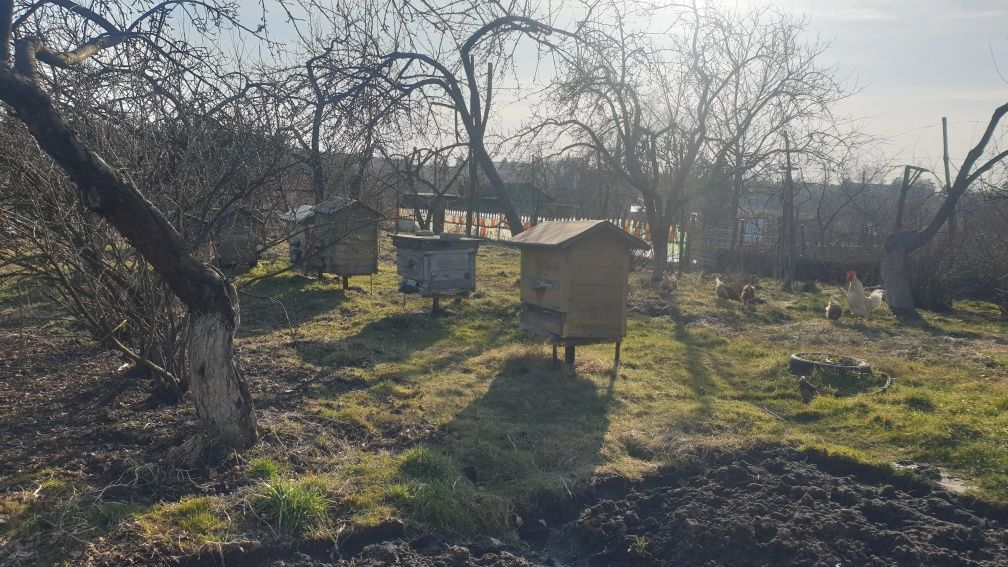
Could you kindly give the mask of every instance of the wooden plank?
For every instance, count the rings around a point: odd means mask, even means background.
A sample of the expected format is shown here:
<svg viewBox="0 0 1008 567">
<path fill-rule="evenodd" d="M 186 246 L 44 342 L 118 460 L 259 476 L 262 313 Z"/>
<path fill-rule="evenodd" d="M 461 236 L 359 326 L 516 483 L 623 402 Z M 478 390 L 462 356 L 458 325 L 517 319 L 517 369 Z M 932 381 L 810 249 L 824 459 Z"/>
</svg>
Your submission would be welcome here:
<svg viewBox="0 0 1008 567">
<path fill-rule="evenodd" d="M 566 331 L 566 336 L 573 338 L 608 338 L 613 340 L 626 335 L 619 321 L 605 321 L 575 320 L 573 319 L 569 321 Z"/>
<path fill-rule="evenodd" d="M 524 303 L 558 311 L 566 311 L 566 298 L 561 289 L 561 282 L 555 279 L 537 278 L 531 278 L 523 275 L 520 284 L 520 299 Z"/>
<path fill-rule="evenodd" d="M 617 270 L 628 264 L 627 251 L 623 249 L 587 247 L 576 246 L 571 249 L 569 256 L 569 262 L 572 267 L 584 267 L 609 268 Z"/>
<path fill-rule="evenodd" d="M 608 321 L 619 321 L 623 315 L 622 304 L 618 302 L 594 303 L 571 302 L 569 312 L 572 318 L 579 320 L 586 319 Z"/>
<path fill-rule="evenodd" d="M 627 272 L 620 268 L 575 267 L 572 266 L 568 271 L 571 279 L 571 285 L 615 285 L 625 281 Z"/>
<path fill-rule="evenodd" d="M 562 336 L 564 316 L 560 313 L 538 309 L 534 307 L 526 307 L 522 312 L 520 320 L 520 326 L 525 329 L 542 334 L 556 336 Z"/>
<path fill-rule="evenodd" d="M 582 284 L 575 282 L 570 286 L 570 301 L 581 303 L 617 303 L 622 301 L 625 296 L 625 286 L 621 284 L 610 285 L 606 284 Z"/>
</svg>

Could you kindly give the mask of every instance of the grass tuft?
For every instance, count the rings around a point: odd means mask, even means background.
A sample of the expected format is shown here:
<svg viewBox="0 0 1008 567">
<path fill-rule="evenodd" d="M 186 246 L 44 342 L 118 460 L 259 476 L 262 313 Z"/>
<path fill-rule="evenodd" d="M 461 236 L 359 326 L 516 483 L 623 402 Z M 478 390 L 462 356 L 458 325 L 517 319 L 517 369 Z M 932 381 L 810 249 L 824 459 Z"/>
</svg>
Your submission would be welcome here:
<svg viewBox="0 0 1008 567">
<path fill-rule="evenodd" d="M 255 459 L 251 462 L 248 469 L 248 473 L 250 477 L 261 480 L 270 480 L 278 477 L 284 471 L 285 467 L 275 460 L 269 457 L 263 457 Z"/>
<path fill-rule="evenodd" d="M 260 484 L 252 497 L 252 505 L 261 520 L 278 533 L 291 534 L 306 534 L 325 525 L 328 521 L 329 499 L 320 488 L 305 480 L 297 481 L 282 479 L 273 479 Z"/>
</svg>

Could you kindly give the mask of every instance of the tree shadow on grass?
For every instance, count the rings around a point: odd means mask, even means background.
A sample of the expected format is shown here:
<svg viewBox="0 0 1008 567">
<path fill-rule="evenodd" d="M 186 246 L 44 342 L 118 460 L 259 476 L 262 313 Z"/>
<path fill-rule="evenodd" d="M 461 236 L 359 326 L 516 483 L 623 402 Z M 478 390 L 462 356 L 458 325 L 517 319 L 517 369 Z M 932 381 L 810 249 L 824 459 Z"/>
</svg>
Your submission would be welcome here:
<svg viewBox="0 0 1008 567">
<path fill-rule="evenodd" d="M 405 361 L 414 353 L 425 349 L 450 335 L 450 323 L 441 317 L 433 317 L 428 313 L 405 313 L 387 316 L 367 324 L 356 334 L 336 340 L 326 341 L 299 341 L 295 346 L 298 355 L 306 362 L 331 369 L 348 367 L 369 368 L 379 363 Z"/>
<path fill-rule="evenodd" d="M 478 487 L 525 502 L 533 511 L 544 511 L 573 498 L 574 484 L 589 479 L 600 460 L 599 453 L 609 426 L 608 410 L 610 401 L 603 388 L 587 378 L 568 373 L 562 366 L 552 368 L 549 357 L 517 356 L 507 360 L 491 382 L 485 394 L 475 399 L 443 428 L 441 445 L 457 462 L 466 476 Z"/>
<path fill-rule="evenodd" d="M 239 334 L 245 337 L 257 336 L 270 333 L 277 330 L 295 328 L 320 314 L 337 308 L 347 300 L 347 292 L 342 289 L 339 283 L 331 281 L 323 282 L 296 274 L 266 279 L 240 290 L 239 295 L 241 307 L 241 324 L 239 328 Z"/>
</svg>

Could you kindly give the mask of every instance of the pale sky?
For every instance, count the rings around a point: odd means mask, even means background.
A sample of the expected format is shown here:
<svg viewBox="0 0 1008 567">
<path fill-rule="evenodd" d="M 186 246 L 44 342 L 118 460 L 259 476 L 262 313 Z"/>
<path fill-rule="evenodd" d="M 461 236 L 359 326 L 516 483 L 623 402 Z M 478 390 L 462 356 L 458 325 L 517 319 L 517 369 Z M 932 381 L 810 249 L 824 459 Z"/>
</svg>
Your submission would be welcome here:
<svg viewBox="0 0 1008 567">
<path fill-rule="evenodd" d="M 839 64 L 842 73 L 861 86 L 860 92 L 841 105 L 840 114 L 866 119 L 867 132 L 884 140 L 878 150 L 895 163 L 913 163 L 941 171 L 941 116 L 950 118 L 950 143 L 953 164 L 960 160 L 976 140 L 994 108 L 1008 99 L 1008 0 L 708 0 L 732 7 L 770 4 L 788 13 L 809 16 L 810 41 L 818 38 L 833 42 L 821 60 L 824 65 Z M 516 101 L 511 90 L 496 93 L 497 126 L 493 134 L 504 134 L 518 127 L 529 115 L 529 101 Z M 286 35 L 275 11 L 269 18 L 274 38 Z M 519 50 L 519 60 L 534 56 L 535 48 L 526 40 Z M 517 73 L 531 75 L 534 66 L 522 60 Z M 525 87 L 531 87 L 532 76 L 519 76 Z M 259 3 L 254 0 L 243 0 L 246 9 Z M 502 77 L 498 87 L 512 84 Z"/>
<path fill-rule="evenodd" d="M 843 106 L 847 114 L 870 118 L 869 132 L 891 140 L 883 147 L 886 154 L 904 160 L 915 160 L 937 169 L 941 162 L 941 116 L 947 116 L 950 123 L 950 141 L 953 163 L 961 159 L 979 136 L 995 108 L 1008 101 L 1008 83 L 999 73 L 1008 79 L 1008 0 L 769 0 L 782 10 L 810 15 L 810 29 L 833 42 L 826 55 L 856 76 L 864 89 Z"/>
</svg>

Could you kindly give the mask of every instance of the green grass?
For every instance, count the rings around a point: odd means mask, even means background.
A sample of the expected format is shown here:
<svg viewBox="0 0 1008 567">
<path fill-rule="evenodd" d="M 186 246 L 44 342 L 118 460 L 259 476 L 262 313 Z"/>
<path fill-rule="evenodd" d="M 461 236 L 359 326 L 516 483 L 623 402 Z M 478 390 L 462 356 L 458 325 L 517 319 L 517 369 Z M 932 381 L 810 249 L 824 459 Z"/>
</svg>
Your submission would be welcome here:
<svg viewBox="0 0 1008 567">
<path fill-rule="evenodd" d="M 365 290 L 344 292 L 337 280 L 308 278 L 291 272 L 243 288 L 239 352 L 265 355 L 275 366 L 311 375 L 295 399 L 279 409 L 260 403 L 262 441 L 243 470 L 249 482 L 229 493 L 160 504 L 136 517 L 154 533 L 191 534 L 200 542 L 260 531 L 293 536 L 338 532 L 343 524 L 373 525 L 395 517 L 417 531 L 508 535 L 518 516 L 528 520 L 572 499 L 599 477 L 641 478 L 662 467 L 677 464 L 695 450 L 739 448 L 759 442 L 788 443 L 878 465 L 907 459 L 936 465 L 966 479 L 975 497 L 1008 504 L 1008 326 L 985 303 L 962 303 L 948 313 L 922 312 L 919 320 L 901 321 L 884 309 L 861 322 L 847 316 L 833 324 L 823 314 L 830 293 L 785 293 L 770 279 L 758 290 L 765 303 L 747 306 L 715 299 L 713 277 L 684 276 L 672 297 L 660 297 L 643 274 L 632 274 L 628 328 L 618 380 L 611 377 L 612 345 L 579 346 L 576 373 L 551 366 L 549 345 L 518 327 L 518 253 L 490 244 L 479 251 L 478 292 L 457 306 L 445 301 L 456 315 L 431 318 L 429 300 L 401 296 L 387 250 L 375 279 L 360 277 L 352 282 Z M 895 380 L 888 390 L 834 381 L 829 385 L 840 395 L 819 395 L 805 402 L 786 366 L 789 354 L 803 351 L 826 351 L 865 359 Z M 1 503 L 22 519 L 29 516 L 22 503 Z M 266 262 L 247 277 L 254 277 L 282 266 Z M 648 544 L 636 541 L 637 552 L 646 556 Z"/>
<path fill-rule="evenodd" d="M 372 294 L 343 293 L 338 284 L 289 275 L 269 283 L 268 292 L 284 300 L 299 339 L 291 346 L 288 328 L 248 331 L 242 342 L 273 348 L 296 363 L 323 372 L 332 371 L 357 381 L 352 389 L 319 388 L 305 400 L 305 407 L 342 430 L 368 438 L 375 449 L 350 451 L 319 474 L 347 483 L 348 516 L 364 523 L 392 515 L 447 531 L 472 532 L 480 526 L 506 531 L 508 511 L 533 514 L 569 499 L 594 476 L 614 474 L 637 479 L 662 466 L 678 462 L 684 452 L 697 446 L 740 447 L 763 440 L 821 448 L 880 464 L 905 459 L 927 461 L 970 478 L 977 496 L 1008 502 L 1008 449 L 1002 441 L 1008 422 L 998 407 L 1008 406 L 1004 344 L 987 342 L 987 337 L 1008 337 L 1006 325 L 986 315 L 988 308 L 973 301 L 954 313 L 923 313 L 919 321 L 901 322 L 883 309 L 865 321 L 828 322 L 822 313 L 830 293 L 785 293 L 771 280 L 759 291 L 766 304 L 746 306 L 714 299 L 712 279 L 686 275 L 674 297 L 660 299 L 641 274 L 631 275 L 631 302 L 664 303 L 666 318 L 630 313 L 620 379 L 610 380 L 611 344 L 579 348 L 576 376 L 550 366 L 548 345 L 518 328 L 517 252 L 487 245 L 480 251 L 477 294 L 454 308 L 458 315 L 434 319 L 425 314 L 429 301 L 397 294 L 394 267 L 384 261 Z M 869 360 L 876 369 L 894 375 L 894 385 L 882 394 L 859 383 L 829 383 L 839 396 L 818 396 L 805 404 L 785 364 L 792 351 L 832 351 Z M 398 440 L 397 433 L 418 425 L 437 432 L 435 439 L 416 445 Z M 245 302 L 244 312 L 271 307 L 256 299 Z"/>
<path fill-rule="evenodd" d="M 287 534 L 307 534 L 318 528 L 325 526 L 329 521 L 329 500 L 325 492 L 310 477 L 293 481 L 275 478 L 261 483 L 252 496 L 252 506 L 261 520 L 276 532 Z"/>
<path fill-rule="evenodd" d="M 252 461 L 248 467 L 248 475 L 253 478 L 261 480 L 270 480 L 278 477 L 285 471 L 285 466 L 272 458 L 268 457 L 261 457 Z"/>
</svg>

